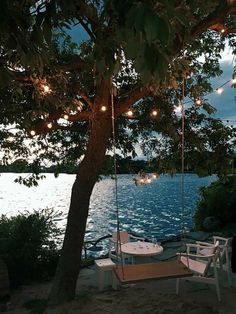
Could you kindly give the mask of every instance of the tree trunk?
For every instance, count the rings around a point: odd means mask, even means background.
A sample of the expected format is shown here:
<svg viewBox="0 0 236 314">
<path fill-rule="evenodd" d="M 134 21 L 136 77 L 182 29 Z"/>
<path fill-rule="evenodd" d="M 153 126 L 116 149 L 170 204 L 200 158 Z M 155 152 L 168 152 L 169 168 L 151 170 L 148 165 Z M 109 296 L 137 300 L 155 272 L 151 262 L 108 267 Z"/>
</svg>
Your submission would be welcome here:
<svg viewBox="0 0 236 314">
<path fill-rule="evenodd" d="M 77 279 L 79 274 L 81 257 L 88 214 L 90 198 L 93 188 L 97 180 L 105 158 L 106 149 L 111 130 L 111 119 L 110 112 L 102 113 L 98 110 L 94 114 L 91 123 L 91 130 L 87 150 L 83 160 L 80 165 L 78 173 L 72 189 L 71 200 L 67 223 L 66 231 L 61 255 L 54 280 L 49 299 L 50 306 L 54 306 L 60 303 L 72 300 L 74 298 Z"/>
</svg>

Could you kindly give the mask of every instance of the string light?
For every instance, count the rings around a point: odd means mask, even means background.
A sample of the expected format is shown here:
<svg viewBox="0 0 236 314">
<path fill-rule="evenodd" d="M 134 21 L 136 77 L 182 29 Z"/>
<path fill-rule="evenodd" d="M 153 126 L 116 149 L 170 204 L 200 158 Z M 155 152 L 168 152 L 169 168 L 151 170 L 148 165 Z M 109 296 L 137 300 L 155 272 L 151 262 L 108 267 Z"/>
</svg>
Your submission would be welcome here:
<svg viewBox="0 0 236 314">
<path fill-rule="evenodd" d="M 182 106 L 180 105 L 176 106 L 174 106 L 174 112 L 176 113 L 180 113 L 182 109 Z"/>
<path fill-rule="evenodd" d="M 82 110 L 83 104 L 81 102 L 81 104 L 77 106 L 77 110 L 80 111 Z"/>
<path fill-rule="evenodd" d="M 220 95 L 222 94 L 224 90 L 223 87 L 220 87 L 216 89 L 217 94 Z"/>
<path fill-rule="evenodd" d="M 219 88 L 214 89 L 214 93 L 215 92 L 219 95 L 221 95 L 223 93 L 224 89 L 223 87 L 227 84 L 231 82 L 232 86 L 232 87 L 236 87 L 236 78 L 234 75 L 233 78 L 229 80 L 228 80 L 218 87 Z M 181 111 L 181 106 L 174 106 L 174 111 L 177 113 Z M 190 101 L 185 101 L 184 104 L 187 104 L 193 102 L 193 100 L 188 100 Z M 213 93 L 211 92 L 209 93 L 207 93 L 203 95 L 204 97 L 209 95 Z M 197 100 L 199 98 L 198 96 Z M 194 101 L 195 103 L 195 100 Z"/>
<path fill-rule="evenodd" d="M 159 111 L 155 110 L 153 110 L 151 114 L 152 116 L 156 117 L 158 115 Z"/>
<path fill-rule="evenodd" d="M 47 126 L 50 130 L 53 126 L 51 122 L 47 124 Z"/>
<path fill-rule="evenodd" d="M 137 178 L 132 179 L 135 181 L 135 185 L 138 186 L 143 186 L 143 185 L 152 183 L 153 180 L 158 179 L 159 179 L 160 176 L 159 173 L 155 173 L 151 175 L 147 175 L 142 169 L 139 173 L 139 177 Z"/>
<path fill-rule="evenodd" d="M 46 84 L 42 84 L 41 87 L 43 91 L 43 93 L 45 93 L 46 94 L 51 92 L 50 86 Z"/>
<path fill-rule="evenodd" d="M 224 34 L 226 30 L 225 28 L 222 28 L 220 31 L 221 34 Z"/>
<path fill-rule="evenodd" d="M 14 141 L 14 137 L 13 136 L 9 136 L 7 139 L 8 142 L 13 142 Z"/>
<path fill-rule="evenodd" d="M 63 117 L 66 121 L 67 120 L 69 119 L 69 115 L 68 114 L 64 114 Z"/>
<path fill-rule="evenodd" d="M 29 130 L 31 131 L 29 132 L 31 136 L 35 136 L 36 134 L 37 133 L 33 130 Z"/>
<path fill-rule="evenodd" d="M 108 109 L 107 108 L 106 106 L 102 106 L 101 109 L 102 112 L 104 112 Z"/>
<path fill-rule="evenodd" d="M 133 115 L 133 111 L 132 110 L 128 110 L 126 114 L 128 117 L 132 117 Z"/>
<path fill-rule="evenodd" d="M 198 106 L 202 105 L 201 104 L 201 99 L 199 98 L 198 97 L 195 101 L 195 105 Z"/>
</svg>

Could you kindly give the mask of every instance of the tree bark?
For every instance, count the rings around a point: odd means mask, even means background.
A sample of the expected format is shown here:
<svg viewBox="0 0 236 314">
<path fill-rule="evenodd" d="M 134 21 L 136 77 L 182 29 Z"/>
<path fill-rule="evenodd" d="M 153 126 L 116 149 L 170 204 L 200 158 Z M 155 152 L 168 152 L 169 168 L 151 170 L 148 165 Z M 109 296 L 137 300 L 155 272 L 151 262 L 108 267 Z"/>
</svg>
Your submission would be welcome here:
<svg viewBox="0 0 236 314">
<path fill-rule="evenodd" d="M 67 222 L 66 231 L 61 254 L 53 284 L 49 298 L 49 305 L 54 306 L 58 304 L 72 300 L 74 298 L 77 279 L 79 274 L 82 249 L 86 227 L 86 224 L 88 215 L 90 198 L 94 186 L 97 181 L 100 171 L 104 161 L 107 145 L 111 132 L 111 119 L 110 110 L 104 114 L 98 107 L 92 114 L 91 125 L 91 131 L 86 153 L 83 160 L 80 165 L 78 173 L 72 189 L 71 200 Z M 109 106 L 109 95 L 107 95 L 106 104 L 103 100 L 102 105 Z M 100 102 L 99 107 L 101 107 L 101 102 Z"/>
</svg>

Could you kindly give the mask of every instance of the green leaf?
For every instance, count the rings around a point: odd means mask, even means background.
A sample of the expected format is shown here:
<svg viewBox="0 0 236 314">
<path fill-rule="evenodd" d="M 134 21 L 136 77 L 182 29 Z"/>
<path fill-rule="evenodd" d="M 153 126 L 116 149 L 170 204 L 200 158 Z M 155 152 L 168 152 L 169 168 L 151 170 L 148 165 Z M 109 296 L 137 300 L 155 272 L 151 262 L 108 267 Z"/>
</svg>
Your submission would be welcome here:
<svg viewBox="0 0 236 314">
<path fill-rule="evenodd" d="M 137 55 L 139 51 L 143 51 L 144 49 L 144 45 L 142 48 L 142 45 L 139 40 L 135 37 L 131 37 L 131 39 L 127 41 L 127 45 L 125 47 L 125 51 L 127 58 L 132 59 L 134 59 Z"/>
<path fill-rule="evenodd" d="M 145 59 L 147 67 L 150 71 L 151 72 L 153 72 L 157 65 L 157 52 L 155 48 L 151 45 L 146 45 L 145 50 Z"/>
<path fill-rule="evenodd" d="M 156 80 L 159 80 L 165 77 L 168 69 L 168 61 L 167 57 L 163 54 L 159 52 L 157 58 L 158 56 L 157 68 L 156 66 L 155 75 Z"/>
<path fill-rule="evenodd" d="M 97 61 L 96 64 L 96 70 L 98 73 L 102 73 L 106 70 L 106 66 L 105 61 L 104 59 L 101 59 Z"/>
<path fill-rule="evenodd" d="M 127 26 L 131 28 L 134 28 L 137 32 L 145 30 L 144 29 L 144 24 L 146 12 L 146 7 L 142 6 L 133 6 L 129 11 L 127 19 Z"/>
<path fill-rule="evenodd" d="M 45 20 L 43 24 L 43 31 L 44 37 L 47 43 L 50 44 L 51 44 L 52 35 L 52 31 L 50 23 L 50 21 Z"/>
<path fill-rule="evenodd" d="M 152 12 L 148 13 L 150 14 L 146 14 L 145 19 L 145 29 L 146 37 L 148 42 L 151 42 L 158 39 L 163 46 L 167 44 L 169 40 L 169 27 L 165 20 L 160 17 Z"/>
</svg>

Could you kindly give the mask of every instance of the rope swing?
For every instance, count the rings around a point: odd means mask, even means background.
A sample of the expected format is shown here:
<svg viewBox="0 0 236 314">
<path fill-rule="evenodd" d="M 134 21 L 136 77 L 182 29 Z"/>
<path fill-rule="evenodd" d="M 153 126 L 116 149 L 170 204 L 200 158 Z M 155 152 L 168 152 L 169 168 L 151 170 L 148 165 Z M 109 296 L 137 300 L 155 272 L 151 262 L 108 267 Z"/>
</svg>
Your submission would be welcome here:
<svg viewBox="0 0 236 314">
<path fill-rule="evenodd" d="M 114 172 L 115 192 L 115 203 L 116 213 L 117 229 L 117 233 L 116 244 L 117 252 L 120 252 L 121 256 L 122 276 L 124 280 L 124 268 L 121 247 L 120 227 L 119 210 L 118 191 L 118 184 L 117 169 L 116 150 L 116 145 L 115 126 L 115 117 L 114 98 L 114 91 L 113 84 L 111 84 L 111 104 L 112 132 L 112 136 L 113 156 L 113 164 Z"/>
<path fill-rule="evenodd" d="M 121 255 L 121 264 L 120 266 L 116 264 L 114 271 L 118 280 L 122 283 L 128 283 L 141 281 L 145 280 L 156 279 L 164 279 L 175 278 L 188 277 L 193 275 L 188 268 L 178 261 L 169 261 L 158 263 L 139 264 L 125 265 L 122 256 L 120 230 L 119 208 L 118 195 L 118 184 L 117 171 L 116 148 L 115 125 L 114 93 L 113 87 L 112 85 L 111 92 L 111 101 L 112 135 L 113 153 L 114 169 L 115 191 L 115 204 L 116 208 L 117 230 L 117 235 L 116 244 L 117 250 Z M 182 182 L 181 180 L 182 196 L 184 191 L 184 104 L 184 84 L 185 82 L 183 78 L 183 82 L 182 115 L 182 148 L 181 152 L 182 160 Z M 182 209 L 184 209 L 184 200 L 182 197 Z"/>
<path fill-rule="evenodd" d="M 183 76 L 182 85 L 182 90 L 181 109 L 181 202 L 182 214 L 184 217 L 185 203 L 184 197 L 185 191 L 185 174 L 184 170 L 185 162 L 185 153 L 184 155 L 185 149 L 185 119 L 184 104 L 185 84 L 185 76 Z M 182 234 L 184 238 L 185 232 L 185 228 L 183 218 L 182 221 Z"/>
</svg>

